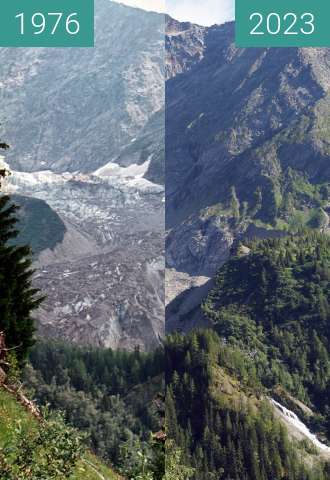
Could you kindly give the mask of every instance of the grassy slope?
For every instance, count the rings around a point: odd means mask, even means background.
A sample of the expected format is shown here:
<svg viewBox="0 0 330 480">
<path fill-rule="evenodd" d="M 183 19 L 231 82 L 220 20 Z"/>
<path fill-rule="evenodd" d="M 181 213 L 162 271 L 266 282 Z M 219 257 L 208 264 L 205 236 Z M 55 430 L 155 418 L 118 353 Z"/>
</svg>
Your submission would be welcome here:
<svg viewBox="0 0 330 480">
<path fill-rule="evenodd" d="M 222 408 L 227 408 L 230 410 L 239 410 L 242 405 L 249 406 L 252 412 L 260 412 L 262 405 L 266 400 L 265 394 L 260 392 L 256 394 L 251 388 L 242 385 L 239 380 L 230 374 L 223 368 L 218 365 L 212 365 L 212 380 L 210 386 L 210 395 L 218 404 Z M 274 419 L 285 425 L 293 449 L 300 453 L 300 457 L 307 467 L 316 467 L 321 462 L 330 460 L 330 454 L 327 452 L 323 452 L 315 448 L 307 438 L 303 438 L 293 427 L 291 423 L 287 421 L 274 410 Z"/>
<path fill-rule="evenodd" d="M 31 416 L 26 411 L 16 400 L 16 399 L 4 390 L 0 388 L 0 449 L 8 441 L 11 439 L 11 429 L 15 422 L 19 421 L 24 431 L 28 431 L 32 429 L 37 429 L 38 425 L 35 419 Z M 75 474 L 71 476 L 71 480 L 118 480 L 121 478 L 103 464 L 94 456 L 88 452 L 77 466 Z"/>
<path fill-rule="evenodd" d="M 266 398 L 264 395 L 256 396 L 252 390 L 241 385 L 239 381 L 234 377 L 230 376 L 225 370 L 218 366 L 214 366 L 212 374 L 213 379 L 210 388 L 210 395 L 214 398 L 221 408 L 229 408 L 229 410 L 234 410 L 239 409 L 242 404 L 249 405 L 249 408 L 256 413 L 261 411 L 262 405 Z M 309 469 L 317 469 L 326 462 L 330 462 L 330 454 L 315 448 L 309 440 L 305 438 L 294 428 L 290 422 L 274 410 L 274 420 L 285 426 L 290 442 L 291 448 L 297 453 L 297 457 L 302 464 Z"/>
</svg>

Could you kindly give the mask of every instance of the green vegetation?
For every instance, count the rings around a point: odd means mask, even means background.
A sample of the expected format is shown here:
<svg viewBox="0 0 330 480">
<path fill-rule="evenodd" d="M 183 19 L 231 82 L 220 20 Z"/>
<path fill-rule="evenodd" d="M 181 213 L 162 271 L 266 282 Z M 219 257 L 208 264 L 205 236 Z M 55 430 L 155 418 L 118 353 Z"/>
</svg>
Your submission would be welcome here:
<svg viewBox="0 0 330 480">
<path fill-rule="evenodd" d="M 164 480 L 189 480 L 194 475 L 195 471 L 193 468 L 186 466 L 183 462 L 183 455 L 181 450 L 177 448 L 173 440 L 168 440 L 166 444 L 166 470 Z"/>
<path fill-rule="evenodd" d="M 308 440 L 298 440 L 278 418 L 268 397 L 272 397 L 296 413 L 324 443 L 330 443 L 330 354 L 329 350 L 330 338 L 329 324 L 330 314 L 330 237 L 315 231 L 308 231 L 282 238 L 238 244 L 231 258 L 220 270 L 215 281 L 215 286 L 203 305 L 204 313 L 214 325 L 214 331 L 197 331 L 185 337 L 176 334 L 168 339 L 166 376 L 167 388 L 166 406 L 168 435 L 182 453 L 182 464 L 195 469 L 190 478 L 201 480 L 221 479 L 226 480 L 327 480 L 330 475 L 329 456 L 324 455 Z M 256 206 L 262 196 L 256 194 Z"/>
<path fill-rule="evenodd" d="M 55 243 L 64 232 L 59 228 L 57 216 L 42 202 L 27 199 L 23 199 L 24 206 L 20 224 L 21 236 L 16 229 L 18 208 L 8 196 L 2 195 L 0 201 L 0 356 L 1 363 L 0 408 L 0 477 L 5 480 L 60 480 L 64 478 L 77 479 L 111 479 L 120 478 L 87 451 L 84 443 L 86 434 L 90 449 L 102 456 L 108 463 L 115 463 L 119 471 L 132 480 L 161 480 L 164 475 L 164 444 L 153 439 L 152 432 L 162 429 L 164 413 L 161 409 L 163 361 L 163 352 L 159 351 L 146 355 L 139 352 L 129 353 L 97 349 L 81 349 L 68 346 L 42 343 L 31 352 L 31 360 L 36 362 L 39 372 L 28 365 L 24 373 L 32 392 L 42 405 L 52 406 L 52 415 L 40 414 L 33 403 L 28 401 L 21 391 L 21 370 L 34 342 L 34 322 L 32 314 L 42 301 L 38 291 L 32 287 L 31 249 L 21 243 L 33 236 L 37 252 L 49 246 L 50 236 Z M 3 170 L 0 177 L 7 175 Z"/>
<path fill-rule="evenodd" d="M 88 434 L 88 445 L 97 455 L 115 466 L 117 470 L 132 478 L 137 478 L 138 472 L 145 468 L 155 480 L 161 479 L 164 474 L 164 463 L 161 458 L 163 454 L 157 443 L 152 440 L 152 434 L 162 429 L 164 412 L 162 408 L 164 359 L 164 353 L 160 350 L 146 355 L 138 350 L 132 353 L 107 349 L 75 347 L 63 343 L 39 342 L 31 351 L 30 357 L 31 365 L 25 370 L 25 380 L 34 398 L 42 405 L 49 404 L 52 409 L 64 412 L 66 421 L 76 428 Z"/>
<path fill-rule="evenodd" d="M 249 354 L 253 351 L 253 362 L 255 373 L 249 372 L 250 382 L 257 377 L 264 386 L 272 388 L 279 384 L 319 412 L 318 425 L 323 434 L 330 438 L 330 402 L 329 393 L 330 371 L 330 354 L 329 350 L 330 336 L 328 323 L 330 316 L 330 240 L 328 236 L 314 232 L 275 240 L 267 240 L 250 244 L 251 253 L 246 256 L 234 256 L 220 271 L 216 280 L 216 286 L 205 303 L 204 309 L 206 314 L 214 323 L 216 331 L 232 345 Z"/>
<path fill-rule="evenodd" d="M 78 462 L 74 473 L 71 475 L 70 480 L 100 480 L 103 476 L 105 480 L 122 480 L 122 477 L 115 473 L 111 468 L 107 466 L 91 453 L 87 451 L 84 454 L 81 460 Z"/>
<path fill-rule="evenodd" d="M 284 171 L 279 173 L 272 178 L 266 174 L 260 175 L 257 180 L 259 184 L 252 194 L 248 187 L 243 191 L 240 187 L 231 186 L 229 195 L 224 195 L 222 201 L 204 208 L 201 212 L 201 216 L 205 218 L 216 217 L 220 218 L 224 225 L 230 225 L 240 231 L 244 231 L 252 224 L 259 228 L 270 230 L 277 230 L 286 232 L 295 233 L 305 228 L 322 231 L 326 229 L 329 223 L 329 213 L 330 183 L 325 182 L 317 184 L 310 183 L 308 177 L 298 170 L 289 167 Z"/>
<path fill-rule="evenodd" d="M 230 198 L 230 205 L 231 213 L 236 222 L 238 220 L 240 216 L 240 203 L 237 196 L 235 187 L 231 187 Z"/>
<path fill-rule="evenodd" d="M 184 337 L 178 334 L 169 338 L 167 345 L 167 393 L 166 406 L 168 435 L 182 451 L 182 465 L 189 465 L 194 469 L 191 478 L 197 480 L 220 479 L 229 480 L 327 480 L 330 473 L 329 466 L 323 462 L 320 456 L 311 452 L 310 446 L 290 440 L 285 426 L 276 419 L 270 404 L 264 395 L 264 389 L 256 376 L 254 382 L 249 379 L 253 368 L 253 360 L 248 355 L 224 341 L 213 331 L 199 331 Z"/>
<path fill-rule="evenodd" d="M 307 226 L 313 229 L 320 229 L 328 224 L 328 218 L 323 208 L 327 206 L 329 199 L 329 183 L 311 184 L 307 176 L 300 172 L 289 167 L 286 171 L 283 172 L 279 178 L 278 184 L 277 205 L 277 210 L 273 218 L 275 225 L 282 220 L 284 229 L 290 230 L 290 232 L 296 232 L 301 228 Z M 319 217 L 321 221 L 314 221 L 314 217 Z"/>
<path fill-rule="evenodd" d="M 19 405 L 15 397 L 0 389 L 1 426 L 0 433 L 0 472 L 1 478 L 10 480 L 43 479 L 41 478 L 57 479 L 63 477 L 68 478 L 74 470 L 76 464 L 82 452 L 81 440 L 77 432 L 65 426 L 59 414 L 56 418 L 46 418 L 41 423 L 35 419 Z"/>
<path fill-rule="evenodd" d="M 21 365 L 24 363 L 29 349 L 33 345 L 34 325 L 32 315 L 33 311 L 40 305 L 41 301 L 38 290 L 34 289 L 32 285 L 32 279 L 33 271 L 31 268 L 32 262 L 30 249 L 26 246 L 15 247 L 10 243 L 17 238 L 18 232 L 16 229 L 17 221 L 16 215 L 17 207 L 13 205 L 8 196 L 2 195 L 0 198 L 0 331 L 5 333 L 7 347 L 15 349 L 15 355 Z"/>
<path fill-rule="evenodd" d="M 6 480 L 22 480 L 53 479 L 60 480 L 67 477 L 73 480 L 83 479 L 90 480 L 100 480 L 100 472 L 106 480 L 120 479 L 113 472 L 90 454 L 83 451 L 81 437 L 78 432 L 65 425 L 60 415 L 49 417 L 44 423 L 40 423 L 27 411 L 19 404 L 14 396 L 0 388 L 0 478 Z"/>
</svg>

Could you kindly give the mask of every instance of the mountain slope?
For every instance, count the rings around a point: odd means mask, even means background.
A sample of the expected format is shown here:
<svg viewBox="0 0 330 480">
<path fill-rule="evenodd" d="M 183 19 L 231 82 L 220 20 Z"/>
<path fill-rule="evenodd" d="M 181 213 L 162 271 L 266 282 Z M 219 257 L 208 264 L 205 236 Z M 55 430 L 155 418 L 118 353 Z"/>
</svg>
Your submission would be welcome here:
<svg viewBox="0 0 330 480">
<path fill-rule="evenodd" d="M 0 448 L 14 450 L 15 442 L 15 429 L 23 431 L 27 439 L 38 431 L 38 423 L 34 417 L 20 405 L 13 395 L 2 388 L 0 390 L 0 410 L 1 414 L 0 437 Z M 114 472 L 104 465 L 90 453 L 86 452 L 75 468 L 75 472 L 69 477 L 72 480 L 84 479 L 89 480 L 119 480 L 119 478 Z M 36 466 L 33 463 L 33 468 Z M 4 467 L 1 464 L 0 468 Z M 7 476 L 10 473 L 6 472 Z"/>
<path fill-rule="evenodd" d="M 11 146 L 7 158 L 12 168 L 10 187 L 13 193 L 32 199 L 44 200 L 59 217 L 61 225 L 48 225 L 52 242 L 35 242 L 36 229 L 28 231 L 36 256 L 35 285 L 44 291 L 47 299 L 36 315 L 40 334 L 59 337 L 83 344 L 132 349 L 137 346 L 148 351 L 158 346 L 164 333 L 163 257 L 164 207 L 163 199 L 164 163 L 164 16 L 125 6 L 106 0 L 96 0 L 96 49 L 0 49 L 0 88 L 5 98 L 3 113 L 7 120 L 3 132 Z"/>
<path fill-rule="evenodd" d="M 167 78 L 166 87 L 166 193 L 167 265 L 173 288 L 185 303 L 185 291 L 191 296 L 190 284 L 206 284 L 230 255 L 230 251 L 237 239 L 257 237 L 279 237 L 304 227 L 327 231 L 329 227 L 330 199 L 330 183 L 328 131 L 327 119 L 329 115 L 330 49 L 237 49 L 234 43 L 234 22 L 207 28 L 187 23 L 181 23 L 167 17 L 166 55 Z M 187 308 L 170 305 L 168 317 L 170 328 L 181 328 L 179 319 L 187 313 Z M 199 313 L 192 324 L 204 323 Z M 187 275 L 187 281 L 182 282 L 183 275 Z M 173 314 L 174 307 L 178 313 Z"/>
<path fill-rule="evenodd" d="M 154 112 L 162 108 L 164 103 L 163 83 L 164 71 L 163 51 L 164 39 L 164 23 L 162 15 L 131 8 L 106 0 L 96 0 L 95 13 L 96 48 L 92 49 L 50 49 L 44 48 L 30 49 L 0 49 L 0 86 L 3 98 L 2 115 L 6 120 L 2 133 L 12 147 L 7 159 L 13 169 L 25 171 L 48 169 L 58 172 L 71 171 L 92 172 L 117 157 L 121 149 L 139 134 Z M 46 96 L 39 92 L 47 92 Z"/>
<path fill-rule="evenodd" d="M 227 24 L 202 30 L 202 34 L 195 36 L 196 26 L 189 26 L 188 31 L 172 33 L 172 27 L 170 23 L 167 44 L 169 61 L 176 72 L 176 64 L 181 64 L 183 72 L 169 79 L 166 86 L 166 137 L 168 184 L 168 226 L 174 225 L 194 211 L 226 200 L 231 186 L 235 186 L 241 201 L 252 201 L 255 190 L 260 185 L 264 194 L 273 182 L 282 194 L 282 177 L 289 167 L 304 175 L 313 183 L 329 182 L 330 176 L 328 157 L 327 125 L 323 117 L 329 108 L 327 94 L 330 82 L 329 49 L 237 49 L 234 45 L 234 24 Z M 182 43 L 188 50 L 199 47 L 201 54 L 192 56 L 190 69 L 185 69 L 186 60 L 182 52 Z"/>
<path fill-rule="evenodd" d="M 301 236 L 294 236 L 279 240 L 267 240 L 249 244 L 250 252 L 234 256 L 220 269 L 215 286 L 205 303 L 204 310 L 220 336 L 234 346 L 251 355 L 261 382 L 268 388 L 275 389 L 278 385 L 306 404 L 319 415 L 315 425 L 326 439 L 330 440 L 329 396 L 328 392 L 330 376 L 329 336 L 330 304 L 329 291 L 330 241 L 328 236 L 314 233 L 307 233 Z M 281 400 L 280 390 L 276 390 Z"/>
<path fill-rule="evenodd" d="M 46 249 L 54 250 L 56 246 L 62 243 L 66 232 L 66 226 L 58 215 L 50 207 L 47 203 L 39 199 L 17 195 L 13 195 L 11 198 L 14 204 L 20 206 L 19 215 L 19 228 L 20 232 L 16 242 L 21 245 L 29 245 L 36 256 Z"/>
<path fill-rule="evenodd" d="M 165 180 L 165 166 L 164 155 L 165 153 L 164 136 L 165 114 L 163 109 L 153 115 L 140 133 L 137 138 L 132 141 L 129 145 L 122 150 L 115 162 L 123 166 L 128 166 L 134 162 L 138 165 L 145 165 L 147 162 L 147 170 L 144 176 L 147 179 L 157 184 L 164 184 Z"/>
<path fill-rule="evenodd" d="M 214 332 L 205 330 L 195 332 L 185 337 L 177 335 L 170 338 L 167 345 L 167 383 L 168 387 L 167 406 L 168 434 L 185 453 L 183 462 L 195 468 L 194 480 L 213 478 L 224 480 L 232 479 L 259 480 L 308 480 L 324 480 L 328 478 L 329 468 L 330 449 L 325 446 L 325 450 L 315 447 L 306 435 L 298 432 L 274 404 L 261 384 L 251 356 L 229 345 Z"/>
<path fill-rule="evenodd" d="M 247 480 L 328 479 L 330 474 L 329 385 L 330 362 L 329 353 L 330 288 L 329 283 L 329 228 L 330 182 L 328 135 L 330 64 L 329 49 L 237 49 L 234 44 L 234 23 L 206 28 L 168 18 L 167 33 L 166 137 L 167 263 L 171 291 L 166 320 L 168 330 L 196 330 L 185 336 L 174 332 L 167 344 L 167 414 L 169 435 L 185 454 L 183 462 L 195 468 L 194 479 L 243 479 Z"/>
<path fill-rule="evenodd" d="M 164 351 L 160 350 L 147 354 L 137 351 L 131 353 L 107 349 L 78 347 L 67 343 L 57 343 L 43 340 L 32 349 L 30 357 L 31 364 L 25 370 L 24 381 L 40 405 L 49 405 L 50 409 L 62 411 L 70 424 L 88 435 L 87 443 L 98 456 L 124 474 L 128 478 L 136 478 L 133 471 L 141 462 L 140 451 L 145 453 L 148 464 L 159 465 L 160 471 L 154 479 L 162 479 L 164 467 L 161 448 L 157 449 L 151 435 L 163 429 L 164 417 L 163 405 L 164 389 Z"/>
</svg>

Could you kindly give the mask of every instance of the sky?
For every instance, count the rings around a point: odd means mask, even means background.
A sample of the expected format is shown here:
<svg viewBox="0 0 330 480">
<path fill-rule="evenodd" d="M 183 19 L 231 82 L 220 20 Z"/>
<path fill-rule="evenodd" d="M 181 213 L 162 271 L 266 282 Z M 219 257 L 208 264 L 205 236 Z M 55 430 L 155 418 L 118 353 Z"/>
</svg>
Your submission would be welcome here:
<svg viewBox="0 0 330 480">
<path fill-rule="evenodd" d="M 130 6 L 142 8 L 146 10 L 156 11 L 160 12 L 164 12 L 165 10 L 165 0 L 113 0 L 119 2 L 117 3 L 122 3 Z"/>
<path fill-rule="evenodd" d="M 234 0 L 167 0 L 166 7 L 167 12 L 176 19 L 183 21 L 189 20 L 189 21 L 203 25 L 211 25 L 215 23 L 223 23 L 226 21 L 234 19 Z"/>
<path fill-rule="evenodd" d="M 189 21 L 203 25 L 211 25 L 215 23 L 223 23 L 234 18 L 234 0 L 165 0 L 139 0 L 114 0 L 120 3 L 124 3 L 128 5 L 161 12 L 165 11 L 175 18 L 182 21 Z"/>
</svg>

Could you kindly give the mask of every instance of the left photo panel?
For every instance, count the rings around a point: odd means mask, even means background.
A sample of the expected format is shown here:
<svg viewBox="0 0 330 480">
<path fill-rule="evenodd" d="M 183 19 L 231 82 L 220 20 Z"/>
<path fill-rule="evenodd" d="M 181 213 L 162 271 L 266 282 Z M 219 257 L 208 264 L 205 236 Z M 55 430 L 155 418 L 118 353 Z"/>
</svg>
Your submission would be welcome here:
<svg viewBox="0 0 330 480">
<path fill-rule="evenodd" d="M 154 7 L 144 0 L 119 3 L 108 0 L 94 0 L 94 41 L 84 33 L 85 24 L 76 11 L 48 12 L 56 0 L 48 0 L 49 10 L 30 10 L 34 1 L 40 8 L 38 0 L 30 0 L 29 12 L 17 12 L 16 25 L 22 37 L 27 31 L 35 44 L 31 46 L 7 46 L 0 34 L 0 356 L 0 479 L 121 479 L 160 480 L 165 478 L 164 373 L 164 256 L 165 214 L 164 191 L 165 17 L 161 4 Z M 74 31 L 82 35 L 83 44 L 69 43 Z"/>
</svg>

